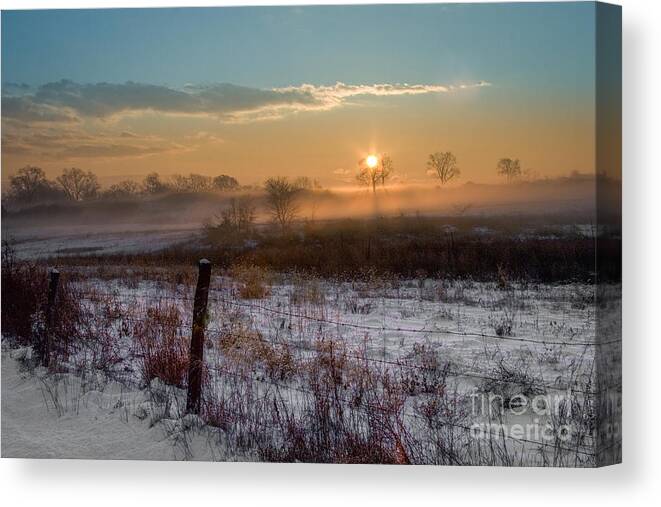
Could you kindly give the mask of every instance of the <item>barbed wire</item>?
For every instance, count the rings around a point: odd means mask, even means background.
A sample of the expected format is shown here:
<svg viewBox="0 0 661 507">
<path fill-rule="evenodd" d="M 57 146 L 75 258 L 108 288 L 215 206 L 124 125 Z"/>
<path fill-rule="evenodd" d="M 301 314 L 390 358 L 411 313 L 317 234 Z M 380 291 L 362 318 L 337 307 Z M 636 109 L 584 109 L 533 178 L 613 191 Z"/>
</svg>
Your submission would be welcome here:
<svg viewBox="0 0 661 507">
<path fill-rule="evenodd" d="M 383 331 L 469 336 L 547 345 L 588 347 L 600 344 L 593 342 L 564 342 L 510 337 L 481 333 L 446 330 L 432 330 L 398 327 L 376 326 L 331 320 L 278 309 L 255 303 L 246 303 L 215 295 L 212 301 L 252 310 L 258 310 L 295 319 L 307 320 L 329 325 L 385 332 Z M 99 297 L 118 298 L 124 305 L 126 300 L 137 301 L 144 300 L 146 305 L 155 300 L 166 300 L 190 303 L 193 298 L 167 294 L 130 294 L 93 290 L 78 292 L 81 299 L 94 303 L 99 303 Z M 444 368 L 441 374 L 447 376 L 472 378 L 497 382 L 516 384 L 530 384 L 541 388 L 573 392 L 591 396 L 598 395 L 600 391 L 574 389 L 571 385 L 562 386 L 545 384 L 537 381 L 505 379 L 488 375 Z M 523 445 L 527 444 L 569 452 L 593 457 L 618 444 L 617 442 L 591 452 L 586 451 L 578 446 L 574 448 L 563 447 L 558 444 L 509 436 L 501 429 L 500 433 L 487 432 L 492 436 L 516 442 Z M 343 356 L 368 363 L 375 363 L 400 368 L 409 368 L 417 370 L 430 371 L 429 367 L 402 362 L 357 355 L 345 349 L 337 352 Z M 260 334 L 256 334 L 259 340 L 273 346 L 281 346 L 318 354 L 327 353 L 325 351 L 303 346 L 290 341 L 278 342 L 264 339 Z M 263 382 L 274 387 L 316 396 L 314 391 L 289 384 L 283 384 L 270 379 Z M 255 382 L 254 376 L 240 375 L 227 369 L 205 364 L 206 370 Z M 356 407 L 352 401 L 339 396 L 339 400 L 351 409 L 389 411 L 386 407 L 371 405 L 364 407 Z M 206 332 L 212 335 L 241 338 L 246 336 L 223 329 L 207 328 Z M 189 332 L 194 322 L 179 319 L 174 327 L 183 334 Z M 445 420 L 438 423 L 471 432 L 476 428 L 467 425 Z M 143 325 L 149 323 L 148 319 L 120 316 L 117 320 Z M 403 416 L 425 421 L 429 420 L 419 414 L 403 411 Z M 208 289 L 216 295 L 222 292 L 218 289 Z M 621 342 L 614 340 L 610 342 L 602 342 L 601 345 Z"/>
<path fill-rule="evenodd" d="M 620 388 L 621 385 L 607 386 L 600 390 L 584 390 L 568 384 L 564 385 L 550 384 L 528 379 L 508 379 L 481 373 L 473 372 L 469 370 L 445 369 L 442 374 L 449 377 L 463 377 L 506 384 L 531 385 L 548 390 L 561 391 L 567 391 L 588 396 L 597 396 L 605 392 Z M 429 367 L 407 363 L 400 360 L 390 360 L 358 355 L 345 350 L 342 354 L 351 359 L 400 368 L 411 369 L 426 372 L 430 371 Z M 251 337 L 272 346 L 284 347 L 302 351 L 319 353 L 319 350 L 290 341 L 279 342 L 266 339 L 259 333 Z M 226 329 L 206 328 L 206 333 L 218 337 L 230 337 L 238 339 L 245 338 L 245 334 L 238 334 Z M 182 334 L 188 334 L 192 328 L 193 322 L 189 320 L 180 320 L 176 326 L 168 325 L 175 328 Z M 136 324 L 143 325 L 148 321 L 145 319 L 136 319 L 122 315 L 119 319 Z M 175 296 L 165 296 L 166 299 L 179 299 Z M 106 293 L 101 295 L 110 296 L 114 295 Z"/>
<path fill-rule="evenodd" d="M 259 310 L 278 315 L 312 321 L 333 326 L 384 332 L 391 332 L 427 334 L 440 334 L 467 337 L 487 338 L 496 340 L 559 346 L 596 347 L 617 344 L 621 344 L 621 340 L 614 340 L 603 342 L 574 342 L 547 340 L 542 340 L 526 337 L 516 337 L 483 333 L 442 329 L 425 329 L 367 325 L 326 319 L 277 309 L 254 303 L 246 303 L 228 299 L 223 297 L 217 297 L 215 301 L 239 307 Z M 92 292 L 87 294 L 110 297 L 150 298 L 191 302 L 190 298 L 162 294 L 152 295 L 128 295 L 98 292 Z M 216 293 L 221 291 L 210 287 L 209 291 Z"/>
<path fill-rule="evenodd" d="M 522 444 L 530 444 L 545 447 L 550 447 L 572 453 L 577 453 L 593 457 L 596 453 L 586 451 L 578 447 L 574 448 L 563 447 L 558 444 L 523 438 L 519 438 L 508 435 L 503 432 L 495 433 L 491 431 L 486 431 L 489 435 L 510 440 Z M 333 396 L 351 409 L 365 412 L 370 409 L 392 413 L 391 409 L 377 405 L 370 404 L 365 407 L 356 405 L 353 401 L 339 396 L 334 393 Z M 263 382 L 269 385 L 282 389 L 292 390 L 307 395 L 317 396 L 319 394 L 311 390 L 279 383 L 271 379 Z M 252 376 L 244 375 L 219 367 L 207 366 L 207 369 L 214 371 L 247 381 L 253 382 L 257 381 Z M 438 421 L 443 426 L 449 426 L 470 432 L 475 432 L 477 428 L 470 426 L 450 421 Z M 429 419 L 419 414 L 403 411 L 402 415 L 428 423 Z"/>
</svg>

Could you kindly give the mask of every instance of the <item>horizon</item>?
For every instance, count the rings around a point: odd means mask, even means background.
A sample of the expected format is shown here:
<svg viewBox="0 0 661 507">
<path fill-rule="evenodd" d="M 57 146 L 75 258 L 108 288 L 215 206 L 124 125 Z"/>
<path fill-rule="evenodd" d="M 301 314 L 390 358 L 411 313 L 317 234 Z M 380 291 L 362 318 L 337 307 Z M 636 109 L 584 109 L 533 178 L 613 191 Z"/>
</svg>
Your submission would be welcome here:
<svg viewBox="0 0 661 507">
<path fill-rule="evenodd" d="M 496 163 L 501 157 L 521 158 L 523 168 L 542 178 L 595 172 L 594 3 L 547 4 L 446 4 L 280 7 L 249 7 L 3 11 L 2 16 L 2 181 L 26 164 L 40 166 L 52 178 L 71 165 L 96 172 L 102 182 L 137 177 L 156 171 L 166 176 L 179 173 L 229 174 L 247 185 L 259 183 L 270 175 L 307 176 L 333 188 L 354 181 L 359 161 L 371 153 L 391 156 L 399 182 L 420 183 L 430 180 L 425 171 L 428 155 L 438 151 L 453 151 L 462 174 L 458 182 L 497 182 Z M 518 30 L 501 31 L 499 26 L 516 26 Z"/>
</svg>

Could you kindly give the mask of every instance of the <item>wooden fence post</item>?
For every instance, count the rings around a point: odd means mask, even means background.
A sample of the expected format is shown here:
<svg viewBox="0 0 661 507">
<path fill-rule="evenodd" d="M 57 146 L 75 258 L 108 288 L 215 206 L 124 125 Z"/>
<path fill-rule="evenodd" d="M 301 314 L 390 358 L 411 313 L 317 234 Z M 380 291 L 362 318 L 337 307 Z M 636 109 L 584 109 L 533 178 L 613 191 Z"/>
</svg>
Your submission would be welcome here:
<svg viewBox="0 0 661 507">
<path fill-rule="evenodd" d="M 194 299 L 192 334 L 190 348 L 188 379 L 187 406 L 187 413 L 200 414 L 202 379 L 204 360 L 205 321 L 207 312 L 208 295 L 211 271 L 211 261 L 202 258 L 199 262 L 199 271 L 197 284 Z"/>
<path fill-rule="evenodd" d="M 55 306 L 60 273 L 57 269 L 50 269 L 49 274 L 48 295 L 46 313 L 46 334 L 42 349 L 42 363 L 45 367 L 49 367 L 52 344 L 52 335 L 54 324 Z"/>
</svg>

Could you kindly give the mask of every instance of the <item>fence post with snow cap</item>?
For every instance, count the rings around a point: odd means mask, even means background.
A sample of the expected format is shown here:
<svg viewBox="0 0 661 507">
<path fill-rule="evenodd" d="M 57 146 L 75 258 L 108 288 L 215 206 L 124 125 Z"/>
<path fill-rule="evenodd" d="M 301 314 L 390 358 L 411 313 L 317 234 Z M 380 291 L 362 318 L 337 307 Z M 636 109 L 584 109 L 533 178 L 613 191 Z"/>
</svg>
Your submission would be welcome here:
<svg viewBox="0 0 661 507">
<path fill-rule="evenodd" d="M 49 272 L 48 293 L 47 297 L 46 318 L 46 330 L 45 337 L 41 352 L 42 354 L 42 363 L 45 367 L 49 367 L 52 344 L 52 334 L 54 326 L 55 310 L 55 306 L 60 273 L 57 269 L 53 268 Z"/>
<path fill-rule="evenodd" d="M 190 349 L 188 379 L 187 406 L 187 412 L 192 413 L 199 414 L 200 410 L 203 368 L 204 362 L 204 344 L 207 309 L 211 270 L 211 262 L 206 259 L 201 259 L 198 264 L 199 271 L 194 300 L 192 331 Z"/>
</svg>

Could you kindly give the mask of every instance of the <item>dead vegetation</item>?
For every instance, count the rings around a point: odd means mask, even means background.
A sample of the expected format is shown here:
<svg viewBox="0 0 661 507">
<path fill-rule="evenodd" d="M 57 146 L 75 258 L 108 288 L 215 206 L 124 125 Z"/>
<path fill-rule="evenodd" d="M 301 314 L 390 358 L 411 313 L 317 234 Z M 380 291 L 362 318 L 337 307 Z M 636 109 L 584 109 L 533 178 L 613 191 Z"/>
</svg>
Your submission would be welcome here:
<svg viewBox="0 0 661 507">
<path fill-rule="evenodd" d="M 167 384 L 179 387 L 185 387 L 187 378 L 189 361 L 189 339 L 182 328 L 182 321 L 178 307 L 173 305 L 162 305 L 148 308 L 143 319 L 135 323 L 133 327 L 133 335 L 141 358 L 142 374 L 144 382 L 148 384 L 157 377 Z"/>
<path fill-rule="evenodd" d="M 255 459 L 288 462 L 493 465 L 532 464 L 590 464 L 591 457 L 567 449 L 581 449 L 590 444 L 594 419 L 588 397 L 575 397 L 550 421 L 555 429 L 571 423 L 580 429 L 569 444 L 555 440 L 550 448 L 519 443 L 497 431 L 482 439 L 471 435 L 472 417 L 468 392 L 460 387 L 457 366 L 431 341 L 415 343 L 396 361 L 379 360 L 368 337 L 361 344 L 318 326 L 297 329 L 303 336 L 294 341 L 291 321 L 274 326 L 272 334 L 257 329 L 248 314 L 222 307 L 208 318 L 205 382 L 201 416 L 205 423 L 219 430 L 224 445 L 231 447 L 239 455 L 254 455 Z M 174 388 L 186 388 L 190 329 L 188 301 L 182 294 L 191 292 L 185 278 L 158 277 L 156 287 L 165 280 L 176 300 L 158 299 L 149 293 L 141 300 L 126 298 L 127 282 L 109 284 L 115 289 L 86 285 L 82 275 L 67 282 L 61 295 L 54 366 L 61 371 L 104 371 L 109 378 L 128 379 L 137 374 L 141 386 L 151 386 L 156 380 Z M 410 285 L 391 277 L 370 276 L 354 283 L 350 295 L 333 294 L 321 279 L 301 275 L 282 298 L 301 312 L 326 316 L 330 298 L 352 315 L 371 315 L 374 294 L 392 298 L 411 288 L 414 301 L 457 305 L 470 301 L 490 311 L 523 311 L 517 301 L 525 297 L 515 283 L 498 288 L 489 302 L 473 282 L 438 282 L 421 273 Z M 46 268 L 17 263 L 10 257 L 3 257 L 3 324 L 23 346 L 38 344 Z M 504 408 L 512 408 L 517 395 L 534 396 L 546 393 L 543 380 L 533 369 L 534 357 L 505 358 L 499 349 L 484 356 L 495 365 L 477 385 L 480 392 L 502 399 Z M 274 276 L 257 266 L 242 266 L 231 272 L 231 280 L 242 299 L 263 299 L 271 293 Z M 22 292 L 30 296 L 11 305 L 17 313 L 5 321 L 7 295 Z M 31 324 L 25 328 L 10 319 L 18 315 Z M 582 386 L 591 379 L 571 375 Z M 512 329 L 507 329 L 496 336 L 511 337 Z M 140 294 L 142 279 L 131 290 Z M 493 303 L 504 293 L 506 300 Z"/>
</svg>

